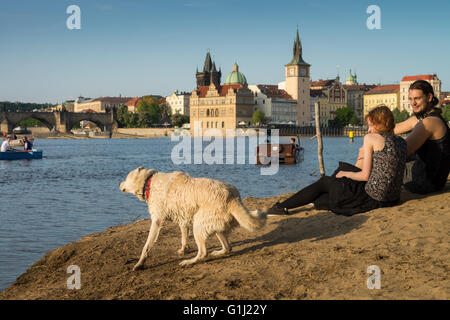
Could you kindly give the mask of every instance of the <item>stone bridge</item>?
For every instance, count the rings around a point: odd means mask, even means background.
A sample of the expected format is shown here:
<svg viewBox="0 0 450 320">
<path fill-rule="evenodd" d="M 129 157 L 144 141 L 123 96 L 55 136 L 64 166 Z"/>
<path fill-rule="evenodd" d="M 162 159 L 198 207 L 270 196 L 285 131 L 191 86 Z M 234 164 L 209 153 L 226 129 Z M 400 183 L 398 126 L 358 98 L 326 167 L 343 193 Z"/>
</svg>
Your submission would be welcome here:
<svg viewBox="0 0 450 320">
<path fill-rule="evenodd" d="M 103 132 L 116 132 L 118 127 L 116 114 L 113 110 L 105 113 L 77 113 L 64 111 L 44 112 L 9 112 L 4 110 L 0 110 L 0 131 L 11 133 L 13 129 L 22 121 L 30 118 L 39 120 L 50 130 L 54 129 L 61 133 L 69 133 L 73 126 L 80 123 L 80 121 L 86 120 L 95 123 Z"/>
</svg>

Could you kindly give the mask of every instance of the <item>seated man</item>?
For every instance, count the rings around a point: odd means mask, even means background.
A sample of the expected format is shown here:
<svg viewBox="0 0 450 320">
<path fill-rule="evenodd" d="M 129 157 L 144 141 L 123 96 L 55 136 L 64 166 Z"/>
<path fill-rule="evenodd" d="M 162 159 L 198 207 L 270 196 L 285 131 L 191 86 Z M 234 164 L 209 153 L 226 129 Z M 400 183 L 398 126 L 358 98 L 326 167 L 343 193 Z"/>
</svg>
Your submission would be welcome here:
<svg viewBox="0 0 450 320">
<path fill-rule="evenodd" d="M 32 151 L 32 144 L 30 140 L 29 141 L 25 135 L 24 140 L 24 151 Z"/>
<path fill-rule="evenodd" d="M 6 152 L 11 150 L 10 144 L 11 138 L 8 136 L 6 140 L 2 143 L 0 150 L 0 152 Z"/>
<path fill-rule="evenodd" d="M 446 183 L 450 170 L 450 130 L 446 122 L 441 116 L 441 110 L 435 106 L 440 102 L 434 95 L 433 87 L 427 81 L 421 80 L 417 80 L 409 87 L 409 100 L 415 116 L 395 125 L 394 134 L 400 134 L 412 131 L 407 138 L 408 155 L 411 157 L 406 167 L 404 183 L 405 188 L 411 192 L 421 194 L 425 194 L 442 190 Z"/>
</svg>

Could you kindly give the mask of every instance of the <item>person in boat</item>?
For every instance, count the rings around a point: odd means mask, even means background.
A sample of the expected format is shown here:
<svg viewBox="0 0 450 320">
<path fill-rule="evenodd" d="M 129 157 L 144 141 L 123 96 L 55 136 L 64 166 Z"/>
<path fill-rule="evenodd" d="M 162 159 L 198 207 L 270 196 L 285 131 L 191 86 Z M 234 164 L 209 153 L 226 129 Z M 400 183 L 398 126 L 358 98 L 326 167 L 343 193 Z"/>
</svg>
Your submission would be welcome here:
<svg viewBox="0 0 450 320">
<path fill-rule="evenodd" d="M 24 151 L 32 151 L 32 142 L 29 140 L 28 139 L 26 135 L 23 140 L 24 144 Z"/>
<path fill-rule="evenodd" d="M 291 145 L 292 149 L 292 154 L 296 154 L 295 153 L 297 150 L 300 151 L 300 147 L 297 143 L 296 145 L 296 139 L 292 137 L 290 140 Z"/>
<path fill-rule="evenodd" d="M 3 152 L 12 151 L 10 144 L 11 138 L 8 136 L 6 140 L 2 143 L 0 150 L 0 152 Z"/>
<path fill-rule="evenodd" d="M 441 109 L 437 107 L 439 102 L 438 98 L 434 96 L 434 90 L 429 82 L 422 80 L 417 80 L 409 86 L 409 99 L 414 115 L 408 119 L 395 125 L 394 133 L 400 134 L 411 132 L 406 139 L 407 143 L 409 157 L 407 162 L 404 180 L 404 186 L 408 191 L 419 194 L 426 194 L 442 190 L 445 186 L 450 170 L 450 130 L 448 125 L 441 115 Z"/>
<path fill-rule="evenodd" d="M 407 145 L 404 139 L 394 134 L 395 124 L 393 114 L 388 107 L 383 105 L 375 108 L 366 115 L 365 120 L 369 127 L 368 134 L 364 137 L 363 150 L 364 157 L 361 168 L 347 163 L 340 163 L 340 166 L 332 176 L 324 176 L 314 183 L 304 188 L 281 203 L 277 203 L 266 212 L 270 215 L 287 214 L 289 209 L 306 205 L 313 202 L 316 208 L 330 210 L 335 213 L 348 216 L 382 207 L 394 206 L 399 203 L 404 170 L 407 156 Z"/>
</svg>

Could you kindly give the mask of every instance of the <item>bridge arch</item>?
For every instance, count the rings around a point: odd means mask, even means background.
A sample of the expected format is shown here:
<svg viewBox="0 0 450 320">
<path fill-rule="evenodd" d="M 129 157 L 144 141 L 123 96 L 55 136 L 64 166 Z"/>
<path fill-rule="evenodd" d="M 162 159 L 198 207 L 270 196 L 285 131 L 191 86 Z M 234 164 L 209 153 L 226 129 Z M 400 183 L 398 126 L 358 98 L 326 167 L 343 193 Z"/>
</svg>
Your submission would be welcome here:
<svg viewBox="0 0 450 320">
<path fill-rule="evenodd" d="M 50 132 L 53 128 L 54 128 L 55 124 L 54 122 L 50 121 L 44 117 L 39 117 L 39 115 L 33 114 L 29 115 L 23 114 L 22 117 L 17 120 L 9 121 L 12 127 L 13 128 L 17 127 L 19 124 L 21 122 L 28 119 L 34 119 L 38 120 L 48 128 Z"/>
</svg>

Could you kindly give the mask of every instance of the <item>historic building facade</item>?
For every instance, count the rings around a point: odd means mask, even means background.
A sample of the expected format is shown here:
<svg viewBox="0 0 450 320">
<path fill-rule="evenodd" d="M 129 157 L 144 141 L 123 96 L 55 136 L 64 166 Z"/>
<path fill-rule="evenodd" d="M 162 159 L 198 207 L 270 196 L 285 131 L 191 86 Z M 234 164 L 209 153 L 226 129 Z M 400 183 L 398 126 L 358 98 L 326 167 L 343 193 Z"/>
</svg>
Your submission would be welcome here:
<svg viewBox="0 0 450 320">
<path fill-rule="evenodd" d="M 122 105 L 123 105 L 127 102 L 133 98 L 129 97 L 102 97 L 94 99 L 90 99 L 86 100 L 80 97 L 74 101 L 74 112 L 85 112 L 87 111 L 100 113 L 115 109 L 116 110 Z"/>
<path fill-rule="evenodd" d="M 212 72 L 209 73 L 210 80 L 208 85 L 201 85 L 208 82 L 204 82 L 205 77 L 198 77 L 197 71 L 197 88 L 192 92 L 189 100 L 190 110 L 190 128 L 191 136 L 226 135 L 227 129 L 234 130 L 240 125 L 246 125 L 250 124 L 254 108 L 254 104 L 253 93 L 249 90 L 245 76 L 240 72 L 237 64 L 235 64 L 232 71 L 227 75 L 225 83 L 221 85 L 215 79 Z M 210 56 L 208 51 L 205 61 L 206 70 L 209 65 Z M 214 62 L 211 67 L 214 71 Z"/>
<path fill-rule="evenodd" d="M 172 114 L 174 114 L 178 113 L 182 115 L 186 115 L 188 116 L 190 115 L 189 108 L 191 92 L 178 92 L 178 90 L 174 91 L 171 96 L 166 97 L 166 102 L 169 107 L 170 107 Z"/>
<path fill-rule="evenodd" d="M 400 100 L 399 96 L 400 86 L 399 84 L 395 84 L 391 85 L 381 85 L 374 88 L 364 93 L 364 117 L 372 109 L 377 106 L 381 104 L 387 105 L 392 112 L 395 108 L 400 108 Z"/>
<path fill-rule="evenodd" d="M 293 99 L 284 89 L 280 89 L 278 85 L 268 85 L 260 84 L 258 85 L 248 85 L 249 89 L 253 92 L 255 101 L 255 110 L 258 109 L 265 113 L 265 118 L 271 123 L 276 124 L 295 124 L 297 120 L 297 100 Z"/>
<path fill-rule="evenodd" d="M 314 81 L 310 82 L 311 91 L 310 96 L 312 95 L 314 97 L 314 101 L 318 101 L 320 104 L 320 108 L 319 112 L 320 122 L 321 126 L 328 126 L 331 121 L 335 119 L 335 113 L 337 109 L 346 107 L 348 102 L 347 97 L 347 90 L 344 86 L 340 81 L 338 76 L 336 79 L 330 80 L 322 80 Z M 315 122 L 315 115 L 311 114 L 309 123 Z M 313 103 L 310 107 L 312 112 L 314 107 Z"/>
</svg>

